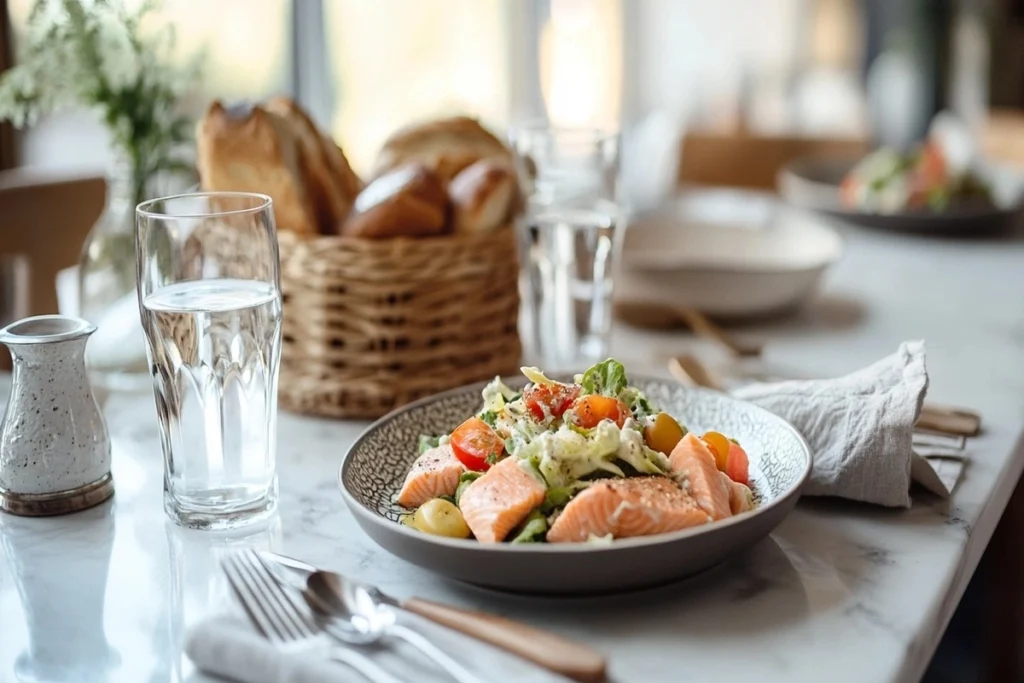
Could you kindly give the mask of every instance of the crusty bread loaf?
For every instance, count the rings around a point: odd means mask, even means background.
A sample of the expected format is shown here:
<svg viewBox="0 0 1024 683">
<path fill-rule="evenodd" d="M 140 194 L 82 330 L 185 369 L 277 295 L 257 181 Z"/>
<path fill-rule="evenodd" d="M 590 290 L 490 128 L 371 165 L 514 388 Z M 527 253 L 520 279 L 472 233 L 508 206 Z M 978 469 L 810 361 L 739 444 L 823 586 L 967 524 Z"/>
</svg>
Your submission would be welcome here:
<svg viewBox="0 0 1024 683">
<path fill-rule="evenodd" d="M 366 186 L 356 199 L 352 212 L 343 226 L 341 234 L 377 239 L 404 236 L 422 236 L 439 234 L 445 230 L 447 213 L 448 197 L 444 184 L 438 175 L 422 164 L 414 163 L 400 166 L 377 178 Z"/>
<path fill-rule="evenodd" d="M 353 199 L 361 192 L 364 186 L 363 182 L 351 167 L 341 147 L 328 134 L 323 133 L 322 138 L 332 172 L 339 181 L 345 194 Z"/>
<path fill-rule="evenodd" d="M 448 188 L 452 203 L 453 229 L 457 233 L 489 232 L 506 223 L 510 217 L 517 194 L 516 172 L 509 161 L 499 158 L 491 158 L 478 161 L 462 171 L 451 182 Z"/>
<path fill-rule="evenodd" d="M 342 176 L 341 169 L 337 167 L 337 148 L 332 139 L 328 141 L 309 117 L 294 101 L 286 97 L 273 97 L 264 104 L 268 112 L 280 116 L 290 124 L 303 151 L 304 169 L 317 218 L 320 233 L 335 234 L 338 227 L 350 211 L 359 189 L 351 190 L 349 179 Z"/>
<path fill-rule="evenodd" d="M 241 191 L 265 193 L 273 199 L 275 219 L 278 228 L 308 235 L 317 233 L 318 222 L 304 168 L 308 165 L 304 152 L 290 124 L 284 118 L 257 106 L 243 105 L 226 108 L 218 101 L 213 101 L 197 125 L 197 164 L 203 188 L 209 191 Z"/>
<path fill-rule="evenodd" d="M 511 152 L 502 142 L 473 118 L 458 116 L 415 124 L 399 129 L 386 140 L 378 156 L 373 173 L 374 177 L 405 163 L 419 162 L 436 172 L 447 183 L 462 170 L 478 160 L 492 157 L 511 158 Z"/>
</svg>

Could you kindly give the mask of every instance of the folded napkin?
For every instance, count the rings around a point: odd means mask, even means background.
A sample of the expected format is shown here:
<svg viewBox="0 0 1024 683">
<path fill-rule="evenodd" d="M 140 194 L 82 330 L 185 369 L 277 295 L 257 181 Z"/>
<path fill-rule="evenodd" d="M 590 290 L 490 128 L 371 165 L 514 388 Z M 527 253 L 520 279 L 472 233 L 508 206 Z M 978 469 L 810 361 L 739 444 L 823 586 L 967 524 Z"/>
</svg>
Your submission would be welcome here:
<svg viewBox="0 0 1024 683">
<path fill-rule="evenodd" d="M 184 651 L 200 671 L 243 683 L 364 683 L 365 679 L 348 665 L 328 660 L 323 647 L 277 648 L 259 634 L 241 614 L 222 614 L 199 623 L 188 632 Z M 415 630 L 462 664 L 482 681 L 521 681 L 525 683 L 564 683 L 568 680 L 508 653 L 412 615 L 402 612 L 398 622 Z M 400 681 L 451 683 L 452 679 L 418 651 L 402 641 L 389 638 L 380 645 L 353 648 L 368 657 Z"/>
<path fill-rule="evenodd" d="M 861 370 L 840 378 L 815 380 L 793 380 L 776 383 L 747 385 L 732 393 L 739 398 L 755 403 L 786 419 L 799 430 L 810 446 L 814 463 L 804 495 L 839 497 L 893 507 L 910 507 L 910 483 L 915 480 L 941 496 L 950 494 L 962 468 L 962 459 L 958 453 L 938 450 L 927 459 L 915 451 L 914 425 L 919 417 L 928 385 L 924 342 L 912 341 L 902 343 L 897 352 Z"/>
</svg>

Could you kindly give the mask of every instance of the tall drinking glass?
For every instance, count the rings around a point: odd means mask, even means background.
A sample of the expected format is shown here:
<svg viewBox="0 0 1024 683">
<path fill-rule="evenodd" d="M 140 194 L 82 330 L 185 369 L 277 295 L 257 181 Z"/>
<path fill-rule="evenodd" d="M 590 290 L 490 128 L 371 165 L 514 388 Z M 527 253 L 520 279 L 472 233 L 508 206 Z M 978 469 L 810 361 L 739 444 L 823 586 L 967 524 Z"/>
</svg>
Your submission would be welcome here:
<svg viewBox="0 0 1024 683">
<path fill-rule="evenodd" d="M 275 465 L 277 388 L 281 343 L 281 304 L 278 246 L 269 196 L 243 193 L 199 193 L 156 199 L 137 206 L 136 249 L 139 301 L 154 389 L 165 464 L 164 504 L 167 514 L 180 525 L 202 528 L 231 528 L 266 517 L 276 508 L 277 482 Z"/>
<path fill-rule="evenodd" d="M 521 231 L 522 289 L 524 308 L 522 324 L 526 353 L 549 370 L 567 370 L 583 367 L 607 356 L 610 335 L 614 261 L 621 241 L 622 212 L 617 201 L 618 135 L 597 129 L 552 128 L 545 125 L 529 125 L 514 129 L 511 136 L 521 179 L 527 198 L 525 221 Z"/>
</svg>

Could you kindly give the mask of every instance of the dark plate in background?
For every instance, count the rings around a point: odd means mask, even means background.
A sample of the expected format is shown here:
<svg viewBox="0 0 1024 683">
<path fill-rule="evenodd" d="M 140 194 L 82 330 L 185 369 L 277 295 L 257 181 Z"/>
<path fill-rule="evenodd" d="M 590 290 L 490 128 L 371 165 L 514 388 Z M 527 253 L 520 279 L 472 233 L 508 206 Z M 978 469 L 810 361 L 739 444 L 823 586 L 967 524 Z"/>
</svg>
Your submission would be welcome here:
<svg viewBox="0 0 1024 683">
<path fill-rule="evenodd" d="M 815 211 L 849 223 L 877 229 L 943 235 L 971 236 L 990 235 L 1008 231 L 1017 225 L 1023 214 L 1020 198 L 1009 208 L 964 207 L 938 213 L 926 210 L 891 214 L 877 214 L 851 210 L 842 206 L 839 199 L 839 186 L 843 178 L 858 160 L 837 158 L 806 158 L 790 163 L 779 171 L 778 190 L 785 201 L 796 207 Z"/>
</svg>

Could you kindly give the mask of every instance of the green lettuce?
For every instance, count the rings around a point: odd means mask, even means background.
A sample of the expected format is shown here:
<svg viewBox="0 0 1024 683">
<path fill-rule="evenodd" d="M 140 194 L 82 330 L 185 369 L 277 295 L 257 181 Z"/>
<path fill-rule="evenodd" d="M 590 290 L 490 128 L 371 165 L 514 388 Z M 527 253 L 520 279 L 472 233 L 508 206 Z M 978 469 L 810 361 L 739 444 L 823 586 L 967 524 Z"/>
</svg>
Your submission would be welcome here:
<svg viewBox="0 0 1024 683">
<path fill-rule="evenodd" d="M 582 389 L 584 394 L 597 394 L 616 397 L 625 390 L 628 384 L 624 366 L 619 362 L 613 359 L 607 359 L 589 368 L 582 377 L 581 382 Z"/>
<path fill-rule="evenodd" d="M 620 477 L 625 475 L 614 462 L 620 445 L 619 427 L 609 421 L 602 421 L 587 435 L 583 435 L 563 424 L 558 430 L 545 432 L 518 449 L 517 456 L 535 463 L 548 487 L 568 486 L 589 474 L 600 471 L 609 472 Z"/>
<path fill-rule="evenodd" d="M 425 435 L 420 435 L 418 442 L 418 451 L 420 455 L 431 449 L 439 446 L 440 437 Z"/>
<path fill-rule="evenodd" d="M 462 473 L 455 493 L 453 502 L 458 505 L 464 492 L 472 482 L 482 476 L 483 472 L 471 471 L 467 471 Z"/>
<path fill-rule="evenodd" d="M 524 521 L 515 529 L 510 533 L 511 543 L 526 543 L 545 542 L 548 529 L 547 519 L 539 509 L 532 510 Z"/>
</svg>

